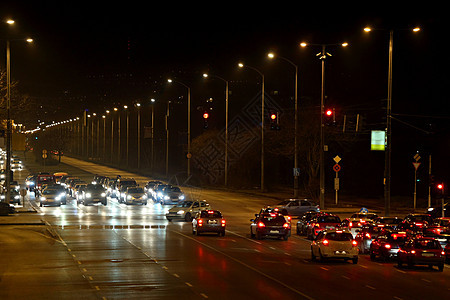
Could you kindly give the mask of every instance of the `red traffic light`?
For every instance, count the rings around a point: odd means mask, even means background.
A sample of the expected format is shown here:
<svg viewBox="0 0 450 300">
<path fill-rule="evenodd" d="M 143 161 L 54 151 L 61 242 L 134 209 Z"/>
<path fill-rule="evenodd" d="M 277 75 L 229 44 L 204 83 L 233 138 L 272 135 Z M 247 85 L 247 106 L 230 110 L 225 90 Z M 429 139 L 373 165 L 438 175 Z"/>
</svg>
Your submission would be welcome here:
<svg viewBox="0 0 450 300">
<path fill-rule="evenodd" d="M 205 119 L 208 119 L 209 117 L 209 115 L 206 111 L 203 115 L 204 120 Z"/>
<path fill-rule="evenodd" d="M 270 116 L 271 119 L 274 120 L 278 117 L 277 116 L 275 113 L 272 113 Z"/>
<path fill-rule="evenodd" d="M 438 189 L 442 190 L 444 186 L 443 184 L 438 184 L 437 187 Z"/>
<path fill-rule="evenodd" d="M 331 109 L 329 109 L 325 111 L 325 114 L 328 116 L 332 116 L 333 112 Z"/>
</svg>

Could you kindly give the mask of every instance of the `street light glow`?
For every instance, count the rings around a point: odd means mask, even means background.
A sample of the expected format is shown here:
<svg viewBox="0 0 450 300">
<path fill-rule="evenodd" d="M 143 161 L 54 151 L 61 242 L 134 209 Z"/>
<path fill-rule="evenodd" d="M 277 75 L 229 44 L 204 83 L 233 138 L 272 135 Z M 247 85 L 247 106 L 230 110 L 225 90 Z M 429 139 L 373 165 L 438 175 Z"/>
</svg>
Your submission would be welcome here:
<svg viewBox="0 0 450 300">
<path fill-rule="evenodd" d="M 238 63 L 238 66 L 241 68 L 245 67 L 244 66 L 244 64 L 242 63 Z"/>
<path fill-rule="evenodd" d="M 12 25 L 16 22 L 15 21 L 11 19 L 8 19 L 6 22 L 7 24 Z"/>
<path fill-rule="evenodd" d="M 273 59 L 275 56 L 275 54 L 271 52 L 272 53 L 268 53 L 268 58 L 269 58 Z"/>
<path fill-rule="evenodd" d="M 303 43 L 300 43 L 301 48 L 302 47 L 306 47 L 308 44 L 305 42 L 301 42 Z"/>
</svg>

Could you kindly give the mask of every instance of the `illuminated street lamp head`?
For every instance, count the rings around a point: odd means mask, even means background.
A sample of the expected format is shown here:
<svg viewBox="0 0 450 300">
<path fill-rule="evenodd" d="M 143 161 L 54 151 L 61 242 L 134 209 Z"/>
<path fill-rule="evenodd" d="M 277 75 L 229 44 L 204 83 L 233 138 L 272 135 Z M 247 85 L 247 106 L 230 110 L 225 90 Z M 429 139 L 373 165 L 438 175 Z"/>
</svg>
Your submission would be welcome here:
<svg viewBox="0 0 450 300">
<path fill-rule="evenodd" d="M 167 79 L 168 83 L 172 83 L 172 79 L 168 79 L 168 81 Z"/>
<path fill-rule="evenodd" d="M 273 59 L 275 56 L 276 55 L 272 52 L 271 52 L 269 53 L 268 54 L 268 58 Z"/>
<path fill-rule="evenodd" d="M 136 103 L 136 106 L 139 107 L 142 105 L 140 103 Z"/>
<path fill-rule="evenodd" d="M 10 25 L 12 25 L 16 22 L 15 21 L 11 19 L 7 19 L 9 20 L 6 20 L 6 23 Z"/>
<path fill-rule="evenodd" d="M 126 105 L 124 105 L 123 108 L 126 109 L 129 107 Z"/>
<path fill-rule="evenodd" d="M 113 108 L 114 111 L 118 111 L 118 108 L 116 107 Z"/>
<path fill-rule="evenodd" d="M 156 102 L 156 101 L 153 97 L 150 101 L 153 103 Z"/>
<path fill-rule="evenodd" d="M 372 28 L 368 27 L 365 27 L 364 30 L 364 32 L 368 32 L 367 33 L 372 31 Z"/>
<path fill-rule="evenodd" d="M 26 42 L 31 43 L 35 42 L 34 41 L 32 38 L 28 38 L 27 37 Z"/>
<path fill-rule="evenodd" d="M 345 42 L 340 45 L 343 47 L 347 47 L 349 44 L 346 42 Z"/>
<path fill-rule="evenodd" d="M 238 67 L 243 68 L 244 66 L 244 64 L 242 63 L 238 63 Z"/>
<path fill-rule="evenodd" d="M 305 47 L 309 45 L 305 42 L 301 42 L 300 45 L 301 47 Z"/>
<path fill-rule="evenodd" d="M 413 32 L 418 32 L 422 29 L 419 27 L 415 27 L 414 29 L 413 27 Z"/>
<path fill-rule="evenodd" d="M 203 73 L 203 75 L 201 75 L 205 78 L 208 78 L 208 74 L 207 73 Z"/>
</svg>

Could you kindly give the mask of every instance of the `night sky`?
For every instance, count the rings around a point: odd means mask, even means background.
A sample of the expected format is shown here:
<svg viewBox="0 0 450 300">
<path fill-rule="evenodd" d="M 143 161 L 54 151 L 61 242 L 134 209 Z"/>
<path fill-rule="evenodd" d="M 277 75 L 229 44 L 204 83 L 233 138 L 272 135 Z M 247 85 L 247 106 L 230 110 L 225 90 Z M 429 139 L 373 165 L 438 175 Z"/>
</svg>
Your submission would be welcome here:
<svg viewBox="0 0 450 300">
<path fill-rule="evenodd" d="M 421 128 L 437 130 L 441 133 L 448 131 L 448 73 L 445 43 L 447 35 L 442 8 L 430 5 L 408 8 L 411 2 L 376 2 L 377 7 L 336 4 L 306 4 L 302 1 L 279 1 L 270 5 L 260 2 L 192 2 L 180 4 L 169 2 L 128 2 L 96 4 L 92 2 L 34 1 L 30 3 L 16 1 L 0 5 L 1 18 L 13 17 L 16 21 L 14 37 L 32 36 L 36 41 L 31 48 L 16 42 L 12 45 L 12 78 L 20 82 L 20 90 L 38 99 L 61 99 L 70 95 L 56 110 L 55 118 L 67 116 L 67 107 L 71 107 L 77 114 L 80 109 L 116 103 L 130 102 L 146 94 L 164 97 L 163 83 L 171 76 L 196 87 L 202 72 L 206 70 L 231 80 L 257 82 L 258 77 L 250 72 L 237 72 L 237 62 L 243 61 L 265 72 L 267 89 L 283 88 L 283 80 L 290 77 L 293 71 L 283 63 L 267 63 L 266 54 L 270 49 L 298 64 L 300 71 L 300 97 L 320 98 L 320 61 L 314 56 L 320 49 L 316 48 L 300 49 L 299 43 L 303 41 L 319 44 L 350 43 L 349 48 L 330 47 L 326 49 L 334 55 L 327 60 L 326 84 L 328 101 L 349 110 L 379 102 L 387 96 L 388 30 L 394 29 L 393 113 L 430 116 L 434 118 L 404 117 L 404 121 Z M 117 76 L 133 76 L 135 82 L 147 82 L 131 92 L 130 86 L 115 94 L 106 87 L 98 84 L 100 78 Z M 419 134 L 414 129 L 398 126 L 396 136 Z M 199 99 L 207 97 L 208 89 L 192 89 Z M 381 29 L 365 35 L 361 29 L 368 24 Z M 442 154 L 442 175 L 449 166 L 447 155 Z M 417 26 L 424 28 L 416 36 L 405 29 Z M 7 29 L 3 24 L 0 32 L 4 37 Z M 448 150 L 449 144 L 447 135 L 443 143 Z M 74 105 L 70 100 L 83 98 Z M 410 147 L 422 147 L 419 142 Z M 4 46 L 0 53 L 4 58 Z"/>
</svg>

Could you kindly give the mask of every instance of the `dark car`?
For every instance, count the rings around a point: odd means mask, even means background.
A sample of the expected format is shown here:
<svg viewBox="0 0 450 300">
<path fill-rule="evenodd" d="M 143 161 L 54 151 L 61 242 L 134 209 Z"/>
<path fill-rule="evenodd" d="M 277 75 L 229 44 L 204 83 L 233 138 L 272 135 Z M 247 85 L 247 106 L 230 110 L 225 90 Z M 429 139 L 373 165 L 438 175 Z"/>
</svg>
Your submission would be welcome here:
<svg viewBox="0 0 450 300">
<path fill-rule="evenodd" d="M 36 182 L 37 176 L 36 174 L 32 174 L 27 177 L 25 181 L 26 187 L 26 189 L 30 191 L 34 191 L 34 189 Z"/>
<path fill-rule="evenodd" d="M 396 257 L 400 247 L 406 242 L 409 238 L 405 232 L 401 232 L 385 230 L 376 237 L 372 242 L 369 249 L 369 252 L 371 260 L 376 260 L 377 256 L 383 260 L 386 260 L 390 258 Z"/>
<path fill-rule="evenodd" d="M 327 230 L 332 230 L 336 229 L 340 226 L 341 222 L 340 218 L 336 215 L 330 214 L 318 214 L 315 218 L 310 221 L 311 222 L 307 225 L 306 234 L 308 239 L 315 239 L 320 232 L 329 229 Z"/>
<path fill-rule="evenodd" d="M 432 207 L 429 207 L 426 212 L 426 214 L 428 214 L 432 216 L 434 218 L 442 217 L 442 204 L 440 204 L 440 205 Z M 448 203 L 445 203 L 444 206 L 444 217 L 450 217 L 450 211 Z"/>
<path fill-rule="evenodd" d="M 160 202 L 163 204 L 175 204 L 181 201 L 184 201 L 185 197 L 184 193 L 183 193 L 179 187 L 168 185 L 161 191 L 162 195 L 160 198 Z"/>
<path fill-rule="evenodd" d="M 152 181 L 148 181 L 146 185 L 145 184 L 144 189 L 150 197 L 152 196 L 152 192 L 155 187 L 159 184 L 164 184 L 160 181 L 154 180 Z"/>
<path fill-rule="evenodd" d="M 397 217 L 379 217 L 375 219 L 374 220 L 374 225 L 387 229 L 396 229 L 396 228 L 402 221 L 402 219 Z"/>
<path fill-rule="evenodd" d="M 15 209 L 14 205 L 12 205 L 8 203 L 4 202 L 0 202 L 0 216 L 6 216 L 6 215 L 15 213 Z"/>
<path fill-rule="evenodd" d="M 137 204 L 146 205 L 147 203 L 147 195 L 142 187 L 135 186 L 133 187 L 127 187 L 127 188 L 124 194 L 124 200 L 125 204 L 129 205 L 130 204 Z"/>
<path fill-rule="evenodd" d="M 296 230 L 298 235 L 306 235 L 306 232 L 307 226 L 312 219 L 316 216 L 317 216 L 318 212 L 308 212 L 304 214 L 297 222 Z"/>
<path fill-rule="evenodd" d="M 443 271 L 444 267 L 445 259 L 445 253 L 441 246 L 439 242 L 432 238 L 418 237 L 420 238 L 413 238 L 409 240 L 402 246 L 400 248 L 398 252 L 398 267 L 402 267 L 404 263 L 411 267 L 418 265 L 427 265 L 431 268 L 434 266 L 438 266 L 439 271 Z"/>
<path fill-rule="evenodd" d="M 81 191 L 81 196 L 79 196 L 79 201 L 86 205 L 98 203 L 100 203 L 106 206 L 107 204 L 106 194 L 106 190 L 100 185 L 96 184 L 87 184 L 85 188 Z"/>
<path fill-rule="evenodd" d="M 155 203 L 161 203 L 161 200 L 163 196 L 163 190 L 169 185 L 165 184 L 159 184 L 155 186 L 151 193 L 153 199 Z"/>
<path fill-rule="evenodd" d="M 423 228 L 433 223 L 433 217 L 429 214 L 422 214 L 413 213 L 409 214 L 404 218 L 403 223 L 413 224 L 418 227 L 421 228 Z"/>
<path fill-rule="evenodd" d="M 265 236 L 277 237 L 281 237 L 285 240 L 288 240 L 290 233 L 291 228 L 290 224 L 282 214 L 276 213 L 270 213 L 268 214 L 262 214 L 258 215 L 255 219 L 251 219 L 250 232 L 250 236 L 253 238 L 261 239 Z"/>
<path fill-rule="evenodd" d="M 220 211 L 216 210 L 204 210 L 197 213 L 194 217 L 192 221 L 192 233 L 198 235 L 202 233 L 209 232 L 217 233 L 219 235 L 224 236 L 226 227 L 226 221 L 223 217 Z"/>
</svg>

